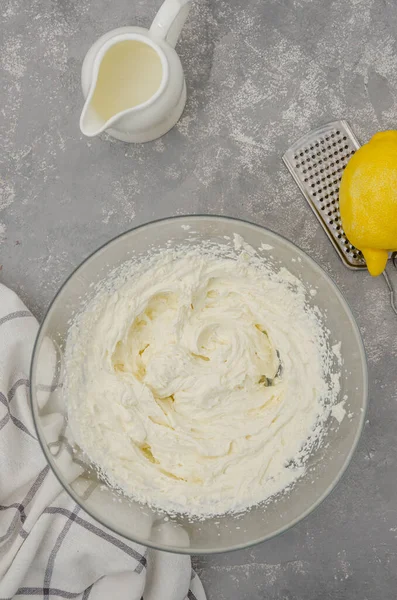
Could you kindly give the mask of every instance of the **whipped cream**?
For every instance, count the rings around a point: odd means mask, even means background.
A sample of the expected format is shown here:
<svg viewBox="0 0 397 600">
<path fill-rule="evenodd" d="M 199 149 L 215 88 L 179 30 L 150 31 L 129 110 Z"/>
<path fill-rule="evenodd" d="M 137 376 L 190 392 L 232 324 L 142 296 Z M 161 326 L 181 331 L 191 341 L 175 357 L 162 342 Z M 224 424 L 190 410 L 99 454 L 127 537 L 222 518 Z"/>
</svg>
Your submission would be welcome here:
<svg viewBox="0 0 397 600">
<path fill-rule="evenodd" d="M 166 250 L 150 259 L 123 268 L 123 274 L 99 291 L 72 325 L 67 342 L 65 396 L 68 408 L 69 424 L 78 445 L 98 467 L 109 483 L 135 499 L 165 510 L 203 516 L 241 510 L 268 498 L 291 485 L 304 471 L 311 445 L 320 436 L 335 391 L 327 380 L 329 365 L 326 335 L 316 311 L 306 306 L 304 286 L 284 268 L 277 273 L 265 261 L 244 251 L 208 252 L 198 247 L 187 250 Z"/>
</svg>

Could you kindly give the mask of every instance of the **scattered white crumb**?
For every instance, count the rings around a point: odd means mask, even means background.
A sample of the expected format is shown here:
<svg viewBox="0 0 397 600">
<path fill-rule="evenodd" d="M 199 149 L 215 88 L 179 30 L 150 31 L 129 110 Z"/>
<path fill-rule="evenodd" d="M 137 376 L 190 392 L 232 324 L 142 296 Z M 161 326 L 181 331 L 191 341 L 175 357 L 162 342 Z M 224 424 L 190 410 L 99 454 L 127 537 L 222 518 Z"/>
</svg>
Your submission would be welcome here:
<svg viewBox="0 0 397 600">
<path fill-rule="evenodd" d="M 243 250 L 249 254 L 250 256 L 254 256 L 256 254 L 256 250 L 250 245 L 246 242 L 244 240 L 240 234 L 234 233 L 233 236 L 233 242 L 235 251 L 238 251 Z"/>
<path fill-rule="evenodd" d="M 273 248 L 274 247 L 268 244 L 262 243 L 261 242 L 261 247 L 260 245 L 261 250 L 266 251 L 272 250 Z"/>
<path fill-rule="evenodd" d="M 332 351 L 334 354 L 337 360 L 339 365 L 343 364 L 342 363 L 341 348 L 341 342 L 338 342 L 338 343 L 332 346 Z M 344 400 L 346 399 L 344 396 Z"/>
<path fill-rule="evenodd" d="M 243 246 L 244 242 L 243 237 L 236 233 L 234 233 L 233 236 L 234 247 L 236 251 L 240 250 Z"/>
<path fill-rule="evenodd" d="M 344 407 L 345 402 L 343 399 L 341 402 L 336 405 L 332 407 L 331 412 L 332 415 L 340 424 L 344 418 L 346 414 L 346 411 Z"/>
</svg>

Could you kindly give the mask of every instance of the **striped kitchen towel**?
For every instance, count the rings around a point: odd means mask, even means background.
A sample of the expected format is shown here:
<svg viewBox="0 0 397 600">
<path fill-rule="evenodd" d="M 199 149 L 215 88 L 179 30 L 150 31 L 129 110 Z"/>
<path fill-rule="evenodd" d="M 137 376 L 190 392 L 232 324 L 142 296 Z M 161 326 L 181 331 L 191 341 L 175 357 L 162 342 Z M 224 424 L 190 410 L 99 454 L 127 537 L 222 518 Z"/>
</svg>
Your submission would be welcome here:
<svg viewBox="0 0 397 600">
<path fill-rule="evenodd" d="M 190 557 L 151 550 L 128 541 L 100 525 L 80 508 L 63 489 L 51 471 L 40 448 L 33 425 L 28 396 L 30 358 L 38 328 L 38 323 L 14 292 L 0 284 L 0 600 L 34 597 L 46 599 L 121 600 L 206 600 L 201 582 L 191 569 Z"/>
</svg>

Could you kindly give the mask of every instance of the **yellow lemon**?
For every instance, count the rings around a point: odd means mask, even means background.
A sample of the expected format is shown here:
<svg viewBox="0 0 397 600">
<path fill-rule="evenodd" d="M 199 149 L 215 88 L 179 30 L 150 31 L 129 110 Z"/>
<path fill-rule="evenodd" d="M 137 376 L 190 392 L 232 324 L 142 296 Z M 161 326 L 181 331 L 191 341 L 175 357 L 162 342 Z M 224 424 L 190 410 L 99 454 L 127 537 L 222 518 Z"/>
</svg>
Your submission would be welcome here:
<svg viewBox="0 0 397 600">
<path fill-rule="evenodd" d="M 369 272 L 374 276 L 381 274 L 386 266 L 389 251 L 397 251 L 397 131 L 387 131 L 378 133 L 352 156 L 346 167 L 342 177 L 339 195 L 340 211 L 343 228 L 349 241 L 356 247 L 361 250 L 365 258 Z"/>
</svg>

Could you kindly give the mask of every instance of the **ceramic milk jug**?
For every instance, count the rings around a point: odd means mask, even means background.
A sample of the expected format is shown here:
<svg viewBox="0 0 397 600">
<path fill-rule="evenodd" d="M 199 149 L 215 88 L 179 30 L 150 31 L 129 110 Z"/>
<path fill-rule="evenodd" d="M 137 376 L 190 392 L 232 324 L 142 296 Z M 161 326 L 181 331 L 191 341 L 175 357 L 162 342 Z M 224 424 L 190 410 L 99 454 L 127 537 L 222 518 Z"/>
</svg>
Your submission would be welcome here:
<svg viewBox="0 0 397 600">
<path fill-rule="evenodd" d="M 165 0 L 154 20 L 149 30 L 139 27 L 124 27 L 116 29 L 102 36 L 89 50 L 84 60 L 82 68 L 82 82 L 83 94 L 86 99 L 80 119 L 80 128 L 83 134 L 92 137 L 106 130 L 109 135 L 126 142 L 145 142 L 153 140 L 163 135 L 176 124 L 183 111 L 186 100 L 186 86 L 181 62 L 174 48 L 190 9 L 191 0 Z"/>
</svg>

